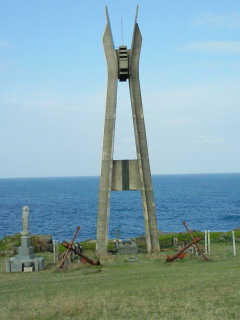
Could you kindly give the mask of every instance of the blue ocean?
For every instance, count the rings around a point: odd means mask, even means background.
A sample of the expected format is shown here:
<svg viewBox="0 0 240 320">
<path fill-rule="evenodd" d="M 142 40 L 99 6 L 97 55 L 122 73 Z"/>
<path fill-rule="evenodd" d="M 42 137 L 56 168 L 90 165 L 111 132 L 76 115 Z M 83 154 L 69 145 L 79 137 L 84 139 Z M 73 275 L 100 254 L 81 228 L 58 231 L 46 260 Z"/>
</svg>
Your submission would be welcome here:
<svg viewBox="0 0 240 320">
<path fill-rule="evenodd" d="M 12 235 L 21 231 L 21 221 L 22 207 L 26 205 L 30 207 L 30 230 L 32 234 L 50 234 L 55 239 L 61 241 L 71 239 L 78 225 L 81 227 L 77 240 L 96 239 L 96 233 L 99 177 L 67 177 L 62 178 L 32 178 L 10 179 L 0 179 L 0 239 L 7 235 Z M 236 174 L 202 174 L 180 175 L 156 175 L 152 177 L 158 224 L 159 231 L 168 232 L 185 232 L 181 221 L 185 220 L 190 228 L 195 230 L 228 231 L 240 227 L 240 173 Z M 144 235 L 144 226 L 140 191 L 123 191 L 121 192 L 111 192 L 109 231 L 109 238 L 115 238 L 118 234 L 119 238 L 129 238 Z"/>
</svg>

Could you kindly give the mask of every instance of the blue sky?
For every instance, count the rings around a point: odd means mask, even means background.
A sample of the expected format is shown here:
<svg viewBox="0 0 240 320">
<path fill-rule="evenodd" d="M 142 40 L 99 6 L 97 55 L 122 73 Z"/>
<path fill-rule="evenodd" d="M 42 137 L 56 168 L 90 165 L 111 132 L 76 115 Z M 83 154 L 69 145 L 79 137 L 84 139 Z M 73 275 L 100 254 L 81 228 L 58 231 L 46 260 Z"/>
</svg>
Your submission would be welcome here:
<svg viewBox="0 0 240 320">
<path fill-rule="evenodd" d="M 119 1 L 44 0 L 6 1 L 1 0 L 0 7 L 0 177 L 88 176 L 100 174 L 107 74 L 102 38 L 105 26 L 104 5 L 108 6 L 115 46 L 125 44 L 130 47 L 136 8 L 139 4 L 138 21 L 143 38 L 140 65 L 140 76 L 152 174 L 240 172 L 240 1 L 213 0 L 209 1 L 179 0 L 164 1 L 159 0 Z M 136 157 L 127 83 L 119 83 L 114 159 L 131 159 Z"/>
</svg>

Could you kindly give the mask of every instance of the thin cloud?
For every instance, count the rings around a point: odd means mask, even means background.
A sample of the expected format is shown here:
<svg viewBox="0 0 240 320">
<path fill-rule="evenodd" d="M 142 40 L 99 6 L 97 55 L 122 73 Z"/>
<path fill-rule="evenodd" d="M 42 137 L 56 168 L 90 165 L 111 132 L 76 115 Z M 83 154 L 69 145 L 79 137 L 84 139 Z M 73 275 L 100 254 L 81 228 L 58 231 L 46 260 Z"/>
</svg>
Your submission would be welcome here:
<svg viewBox="0 0 240 320">
<path fill-rule="evenodd" d="M 199 41 L 200 42 L 194 42 L 187 45 L 183 47 L 184 50 L 193 51 L 199 51 L 212 52 L 217 53 L 215 52 L 224 53 L 240 53 L 240 41 L 207 41 L 203 42 Z"/>
<path fill-rule="evenodd" d="M 240 14 L 234 13 L 222 15 L 218 15 L 209 13 L 205 13 L 200 15 L 195 19 L 194 24 L 200 27 L 212 27 L 220 29 L 236 29 L 240 28 Z"/>
</svg>

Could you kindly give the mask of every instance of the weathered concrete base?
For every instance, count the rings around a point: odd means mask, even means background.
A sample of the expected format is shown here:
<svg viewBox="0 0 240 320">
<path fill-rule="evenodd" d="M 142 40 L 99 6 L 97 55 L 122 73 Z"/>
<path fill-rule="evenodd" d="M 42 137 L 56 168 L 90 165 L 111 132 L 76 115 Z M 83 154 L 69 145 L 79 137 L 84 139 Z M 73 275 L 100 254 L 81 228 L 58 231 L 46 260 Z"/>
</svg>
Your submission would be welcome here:
<svg viewBox="0 0 240 320">
<path fill-rule="evenodd" d="M 17 257 L 9 258 L 6 261 L 6 272 L 30 272 L 30 268 L 31 270 L 32 271 L 39 271 L 44 269 L 44 258 L 42 257 L 35 257 L 32 259 L 20 259 L 16 256 Z"/>
<path fill-rule="evenodd" d="M 42 257 L 35 257 L 33 250 L 33 247 L 30 246 L 30 237 L 28 236 L 22 236 L 21 239 L 21 247 L 18 248 L 18 254 L 14 257 L 10 258 L 6 260 L 6 272 L 24 272 L 39 271 L 44 269 L 44 258 Z"/>
<path fill-rule="evenodd" d="M 23 271 L 26 272 L 33 272 L 33 267 L 24 267 Z"/>
<path fill-rule="evenodd" d="M 97 258 L 101 261 L 101 265 L 108 264 L 112 264 L 114 262 L 114 258 L 115 259 L 113 254 L 111 253 L 106 253 L 102 252 L 104 253 L 99 253 L 97 254 Z"/>
</svg>

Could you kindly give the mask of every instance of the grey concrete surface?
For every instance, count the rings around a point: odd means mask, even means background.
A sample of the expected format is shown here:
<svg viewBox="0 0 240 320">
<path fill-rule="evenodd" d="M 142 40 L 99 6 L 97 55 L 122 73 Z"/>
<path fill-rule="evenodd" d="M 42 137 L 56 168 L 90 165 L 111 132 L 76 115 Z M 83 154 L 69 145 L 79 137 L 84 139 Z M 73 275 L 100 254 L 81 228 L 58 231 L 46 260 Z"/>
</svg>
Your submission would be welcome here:
<svg viewBox="0 0 240 320">
<path fill-rule="evenodd" d="M 115 50 L 108 12 L 106 7 L 106 18 L 107 22 L 103 38 L 103 42 L 108 70 L 108 76 L 105 119 L 102 155 L 101 177 L 100 178 L 98 212 L 97 235 L 96 253 L 107 253 L 110 195 L 111 191 L 134 190 L 141 190 L 146 239 L 148 252 L 157 252 L 160 250 L 158 236 L 157 224 L 149 160 L 147 141 L 143 110 L 140 85 L 139 76 L 139 61 L 142 41 L 142 37 L 137 22 L 138 7 L 137 9 L 132 42 L 132 47 L 128 50 L 126 46 L 121 46 Z M 113 160 L 114 132 L 115 128 L 117 97 L 117 85 L 119 80 L 121 82 L 129 80 L 129 87 L 132 111 L 137 156 L 137 160 Z"/>
</svg>

